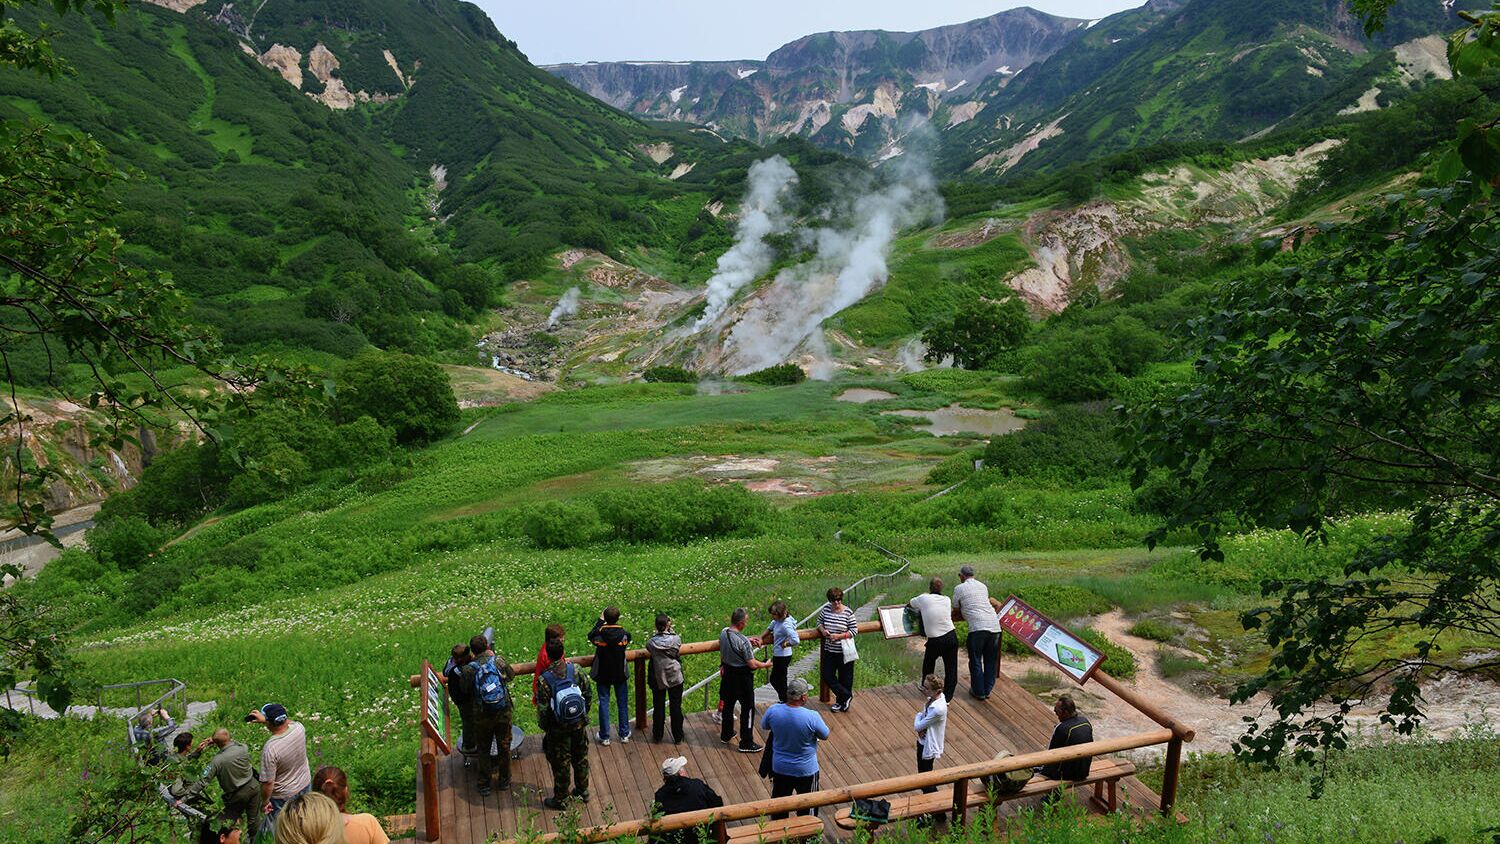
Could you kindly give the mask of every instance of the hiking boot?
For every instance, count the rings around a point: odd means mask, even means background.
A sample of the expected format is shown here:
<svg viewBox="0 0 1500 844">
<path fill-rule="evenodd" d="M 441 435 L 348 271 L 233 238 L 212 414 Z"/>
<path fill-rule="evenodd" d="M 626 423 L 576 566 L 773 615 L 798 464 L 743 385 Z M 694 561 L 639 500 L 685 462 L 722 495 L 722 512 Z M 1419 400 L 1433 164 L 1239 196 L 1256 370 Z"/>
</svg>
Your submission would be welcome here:
<svg viewBox="0 0 1500 844">
<path fill-rule="evenodd" d="M 585 803 L 589 802 L 589 794 L 587 790 L 574 790 L 572 794 L 573 798 Z"/>
<path fill-rule="evenodd" d="M 496 786 L 500 791 L 508 791 L 512 785 L 512 778 L 505 778 L 499 782 Z"/>
<path fill-rule="evenodd" d="M 490 782 L 484 781 L 479 784 L 478 789 L 479 794 L 483 797 L 489 797 L 492 793 L 492 788 Z"/>
<path fill-rule="evenodd" d="M 544 800 L 542 805 L 549 810 L 558 811 L 562 811 L 566 808 L 564 802 L 555 797 L 549 797 Z"/>
</svg>

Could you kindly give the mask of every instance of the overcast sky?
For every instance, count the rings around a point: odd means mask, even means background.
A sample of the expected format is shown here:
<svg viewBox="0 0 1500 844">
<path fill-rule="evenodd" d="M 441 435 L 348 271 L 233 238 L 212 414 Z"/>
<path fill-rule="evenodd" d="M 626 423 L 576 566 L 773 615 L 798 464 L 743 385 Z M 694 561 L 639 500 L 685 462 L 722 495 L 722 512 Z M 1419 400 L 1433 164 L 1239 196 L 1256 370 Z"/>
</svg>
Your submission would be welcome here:
<svg viewBox="0 0 1500 844">
<path fill-rule="evenodd" d="M 876 29 L 911 31 L 966 21 L 1024 4 L 1065 17 L 1096 18 L 1143 4 L 1144 0 L 941 0 L 743 0 L 739 3 L 714 0 L 475 0 L 493 19 L 502 33 L 515 41 L 535 64 L 593 61 L 658 60 L 762 59 L 782 44 L 808 34 L 832 30 Z"/>
</svg>

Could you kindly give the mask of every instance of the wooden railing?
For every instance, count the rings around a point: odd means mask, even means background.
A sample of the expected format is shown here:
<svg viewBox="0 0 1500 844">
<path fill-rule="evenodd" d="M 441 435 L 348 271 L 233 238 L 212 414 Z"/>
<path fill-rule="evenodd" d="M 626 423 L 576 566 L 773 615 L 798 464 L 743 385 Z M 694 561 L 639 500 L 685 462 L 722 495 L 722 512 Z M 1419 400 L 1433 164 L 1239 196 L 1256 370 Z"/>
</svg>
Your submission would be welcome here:
<svg viewBox="0 0 1500 844">
<path fill-rule="evenodd" d="M 973 779 L 1172 742 L 1176 736 L 1170 729 L 1163 729 L 1118 738 L 1008 757 L 1002 760 L 951 767 L 926 773 L 900 776 L 854 785 L 779 798 L 771 798 L 709 809 L 591 827 L 582 827 L 566 836 L 556 833 L 525 838 L 529 842 L 550 842 L 565 839 L 580 842 L 598 842 L 651 835 L 711 825 L 719 842 L 727 841 L 727 824 L 778 814 L 825 807 L 932 787 L 952 786 L 955 820 L 962 823 L 968 808 L 968 786 Z M 1163 813 L 1170 815 L 1172 808 L 1164 793 L 1161 808 Z"/>
</svg>

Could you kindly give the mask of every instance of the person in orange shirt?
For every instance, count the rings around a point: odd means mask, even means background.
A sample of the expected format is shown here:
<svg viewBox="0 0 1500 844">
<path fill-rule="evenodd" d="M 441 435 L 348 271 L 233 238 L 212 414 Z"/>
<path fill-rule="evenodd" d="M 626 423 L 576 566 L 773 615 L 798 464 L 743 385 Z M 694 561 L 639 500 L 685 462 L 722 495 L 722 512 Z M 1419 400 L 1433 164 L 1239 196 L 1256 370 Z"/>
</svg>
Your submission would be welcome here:
<svg viewBox="0 0 1500 844">
<path fill-rule="evenodd" d="M 323 766 L 314 774 L 312 786 L 314 790 L 332 799 L 337 806 L 344 824 L 344 835 L 346 844 L 389 844 L 389 838 L 375 817 L 369 813 L 350 814 L 345 811 L 349 790 L 346 775 L 339 767 Z"/>
</svg>

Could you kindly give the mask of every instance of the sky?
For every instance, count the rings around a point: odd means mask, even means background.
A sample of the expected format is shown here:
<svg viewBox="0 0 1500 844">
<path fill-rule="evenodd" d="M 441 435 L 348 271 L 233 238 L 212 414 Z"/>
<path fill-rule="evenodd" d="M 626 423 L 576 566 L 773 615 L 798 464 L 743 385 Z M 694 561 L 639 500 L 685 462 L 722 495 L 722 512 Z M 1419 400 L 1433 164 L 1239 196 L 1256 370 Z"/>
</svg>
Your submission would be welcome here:
<svg viewBox="0 0 1500 844">
<path fill-rule="evenodd" d="M 534 64 L 590 61 L 760 59 L 783 44 L 803 36 L 830 30 L 877 29 L 911 31 L 971 20 L 1023 4 L 1059 16 L 1093 19 L 1142 4 L 1143 0 L 943 0 L 935 3 L 922 0 L 754 0 L 735 2 L 715 0 L 473 0 L 488 13 L 505 36 L 517 42 Z"/>
</svg>

